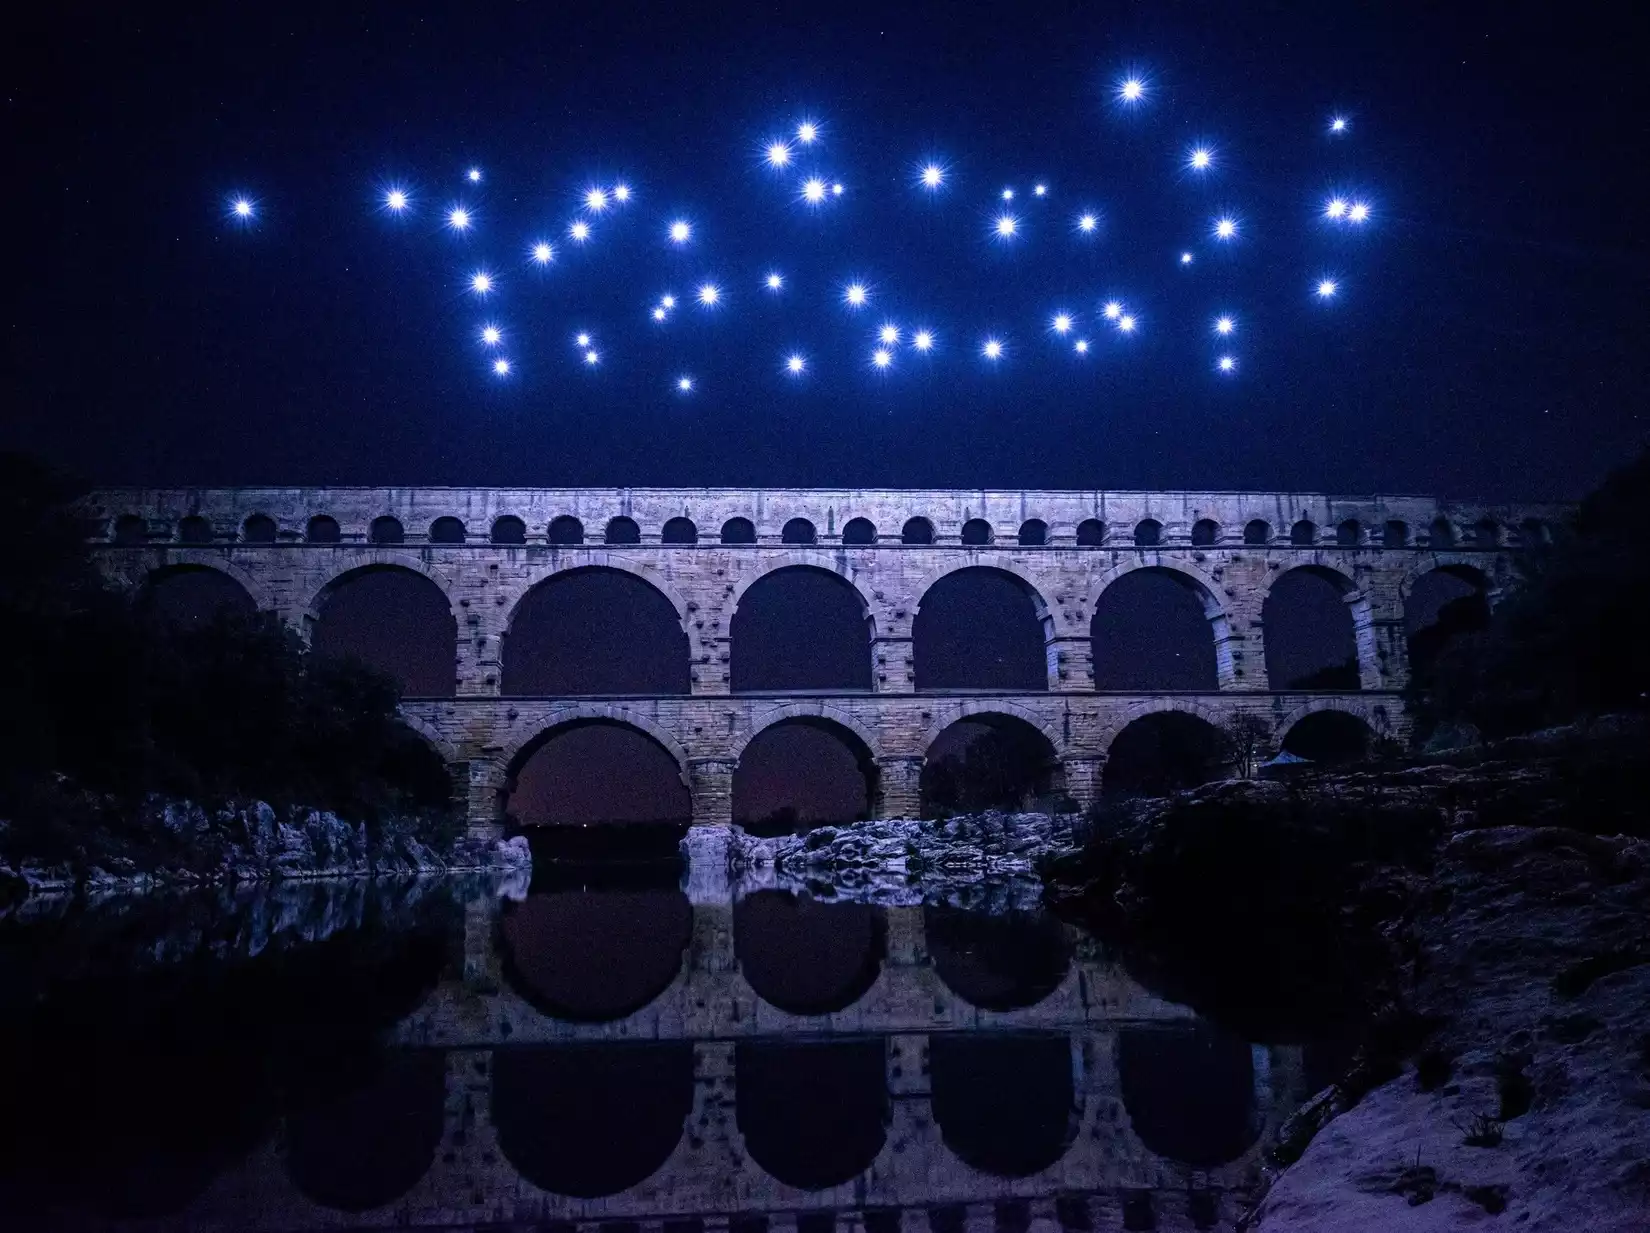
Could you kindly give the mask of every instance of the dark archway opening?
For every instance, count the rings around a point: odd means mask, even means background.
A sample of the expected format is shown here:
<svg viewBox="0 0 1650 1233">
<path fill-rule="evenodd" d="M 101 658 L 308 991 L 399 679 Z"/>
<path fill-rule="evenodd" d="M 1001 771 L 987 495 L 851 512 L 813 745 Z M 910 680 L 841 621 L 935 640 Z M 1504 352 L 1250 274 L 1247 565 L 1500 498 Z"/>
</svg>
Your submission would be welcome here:
<svg viewBox="0 0 1650 1233">
<path fill-rule="evenodd" d="M 552 545 L 578 545 L 584 542 L 584 526 L 578 518 L 568 515 L 561 515 L 551 520 L 547 530 L 547 541 Z"/>
<path fill-rule="evenodd" d="M 505 979 L 516 992 L 543 1013 L 568 1022 L 601 1023 L 621 1020 L 651 1005 L 677 978 L 692 937 L 692 908 L 685 894 L 673 887 L 534 891 L 523 902 L 506 904 L 501 928 Z"/>
<path fill-rule="evenodd" d="M 1111 743 L 1103 770 L 1102 793 L 1107 796 L 1158 796 L 1193 787 L 1224 777 L 1229 761 L 1225 739 L 1219 729 L 1199 716 L 1179 711 L 1166 711 L 1146 715 L 1127 724 Z"/>
<path fill-rule="evenodd" d="M 427 538 L 430 543 L 448 545 L 463 544 L 467 538 L 465 524 L 455 517 L 442 517 L 435 520 L 430 526 Z"/>
<path fill-rule="evenodd" d="M 842 542 L 847 545 L 869 545 L 875 543 L 877 537 L 875 525 L 867 519 L 857 516 L 844 525 L 842 532 Z"/>
<path fill-rule="evenodd" d="M 253 599 L 239 582 L 221 571 L 203 566 L 174 566 L 155 571 L 149 575 L 137 596 L 138 609 L 145 619 L 174 629 L 197 629 L 222 619 L 251 618 L 257 609 Z"/>
<path fill-rule="evenodd" d="M 818 825 L 849 823 L 869 816 L 877 769 L 871 755 L 856 735 L 830 720 L 801 717 L 774 724 L 757 734 L 742 751 L 733 779 L 733 815 L 737 824 L 762 837 L 800 832 Z"/>
<path fill-rule="evenodd" d="M 675 757 L 646 733 L 616 721 L 588 720 L 561 725 L 546 732 L 519 755 L 506 788 L 506 812 L 514 825 L 521 828 L 624 824 L 674 827 L 687 825 L 691 815 L 691 797 Z"/>
<path fill-rule="evenodd" d="M 611 1196 L 643 1183 L 666 1163 L 679 1141 L 693 1105 L 693 1056 L 691 1042 L 590 1044 L 499 1049 L 493 1054 L 492 1115 L 501 1154 L 532 1184 L 551 1193 L 586 1199 Z"/>
<path fill-rule="evenodd" d="M 309 520 L 306 527 L 306 538 L 308 542 L 322 544 L 336 544 L 341 542 L 341 528 L 335 519 L 326 515 L 316 515 Z"/>
<path fill-rule="evenodd" d="M 1336 530 L 1336 542 L 1338 547 L 1347 548 L 1355 548 L 1362 544 L 1363 528 L 1357 519 L 1347 519 L 1338 524 Z"/>
<path fill-rule="evenodd" d="M 640 527 L 632 518 L 621 516 L 608 521 L 605 533 L 605 542 L 609 545 L 635 545 L 641 542 Z"/>
<path fill-rule="evenodd" d="M 1045 546 L 1048 542 L 1048 529 L 1046 523 L 1038 519 L 1030 519 L 1021 524 L 1018 535 L 1018 541 L 1021 546 Z"/>
<path fill-rule="evenodd" d="M 1246 546 L 1264 546 L 1271 542 L 1272 530 L 1270 524 L 1264 520 L 1255 519 L 1248 522 L 1245 526 L 1243 534 L 1243 541 Z"/>
<path fill-rule="evenodd" d="M 934 1117 L 945 1143 L 969 1166 L 997 1177 L 1028 1177 L 1057 1164 L 1076 1135 L 1078 1115 L 1070 1041 L 1066 1034 L 1004 1033 L 981 1036 L 956 1033 L 930 1036 L 930 1068 Z"/>
<path fill-rule="evenodd" d="M 1409 531 L 1407 523 L 1402 520 L 1393 519 L 1385 522 L 1382 534 L 1382 544 L 1384 548 L 1399 549 L 1406 547 L 1408 543 Z"/>
<path fill-rule="evenodd" d="M 405 542 L 405 531 L 401 521 L 391 516 L 381 516 L 373 520 L 369 528 L 369 539 L 371 543 L 379 545 L 399 545 Z"/>
<path fill-rule="evenodd" d="M 906 521 L 902 529 L 902 543 L 909 545 L 931 545 L 934 541 L 934 530 L 932 525 L 926 518 L 914 517 Z"/>
<path fill-rule="evenodd" d="M 1051 805 L 1063 787 L 1060 763 L 1049 738 L 1031 724 L 1015 715 L 979 714 L 951 724 L 938 735 L 927 752 L 920 778 L 921 804 L 925 818 L 990 809 L 1022 810 L 1039 805 Z"/>
<path fill-rule="evenodd" d="M 1430 570 L 1417 579 L 1405 601 L 1404 612 L 1411 675 L 1425 674 L 1448 644 L 1458 637 L 1479 632 L 1488 627 L 1491 617 L 1487 594 L 1487 581 L 1480 572 L 1469 567 L 1447 566 Z"/>
<path fill-rule="evenodd" d="M 149 537 L 147 521 L 138 515 L 123 515 L 115 520 L 111 534 L 112 541 L 119 546 L 131 546 L 145 544 Z"/>
<path fill-rule="evenodd" d="M 731 653 L 731 685 L 733 692 L 836 690 L 870 691 L 871 685 L 871 637 L 864 601 L 853 585 L 836 573 L 808 566 L 795 566 L 766 573 L 742 593 L 730 623 Z"/>
<path fill-rule="evenodd" d="M 1162 542 L 1163 529 L 1160 523 L 1152 519 L 1145 519 L 1138 523 L 1134 530 L 1133 541 L 1136 547 L 1153 547 L 1160 546 Z"/>
<path fill-rule="evenodd" d="M 966 521 L 962 526 L 960 536 L 961 544 L 968 546 L 980 546 L 990 544 L 993 538 L 991 523 L 983 519 L 975 518 Z"/>
<path fill-rule="evenodd" d="M 1220 539 L 1220 528 L 1218 523 L 1209 519 L 1200 519 L 1193 524 L 1191 540 L 1193 546 L 1213 546 Z"/>
<path fill-rule="evenodd" d="M 272 544 L 276 542 L 279 531 L 278 525 L 273 518 L 262 514 L 253 514 L 246 519 L 243 525 L 242 536 L 243 541 L 250 544 Z"/>
<path fill-rule="evenodd" d="M 1250 1046 L 1242 1040 L 1208 1027 L 1188 1028 L 1125 1028 L 1119 1033 L 1117 1062 L 1123 1103 L 1137 1137 L 1153 1154 L 1203 1169 L 1226 1163 L 1240 1157 L 1254 1142 L 1259 1124 L 1255 1115 L 1253 1061 Z"/>
<path fill-rule="evenodd" d="M 1097 519 L 1086 519 L 1079 523 L 1076 529 L 1076 543 L 1080 546 L 1102 546 L 1105 540 L 1105 528 L 1104 523 Z"/>
<path fill-rule="evenodd" d="M 762 890 L 738 899 L 734 909 L 735 950 L 742 972 L 754 991 L 771 1005 L 795 1015 L 822 1015 L 847 1009 L 865 995 L 878 978 L 885 953 L 886 923 L 884 909 L 864 903 L 824 902 L 778 890 Z"/>
<path fill-rule="evenodd" d="M 661 532 L 661 542 L 665 544 L 680 545 L 691 545 L 697 543 L 697 527 L 691 520 L 685 517 L 676 517 L 667 521 L 663 526 Z"/>
<path fill-rule="evenodd" d="M 1429 528 L 1429 546 L 1435 549 L 1444 548 L 1451 548 L 1455 546 L 1456 536 L 1455 528 L 1452 522 L 1446 518 L 1440 517 L 1433 520 Z"/>
<path fill-rule="evenodd" d="M 181 543 L 198 545 L 212 543 L 214 536 L 212 524 L 206 518 L 196 515 L 189 515 L 180 520 L 178 527 L 178 537 Z"/>
<path fill-rule="evenodd" d="M 817 538 L 815 526 L 811 521 L 801 518 L 794 518 L 787 521 L 782 527 L 781 542 L 786 544 L 801 545 L 810 545 L 815 543 Z"/>
<path fill-rule="evenodd" d="M 1354 691 L 1361 688 L 1353 616 L 1344 598 L 1353 586 L 1344 576 L 1324 568 L 1305 566 L 1289 570 L 1274 580 L 1263 605 L 1264 653 L 1270 687 L 1274 690 L 1325 691 Z"/>
<path fill-rule="evenodd" d="M 1097 601 L 1090 625 L 1095 689 L 1099 690 L 1180 692 L 1218 689 L 1215 638 L 1203 589 L 1195 580 L 1176 570 L 1155 567 L 1129 571 L 1105 588 Z"/>
<path fill-rule="evenodd" d="M 748 518 L 736 517 L 728 520 L 723 524 L 720 534 L 720 542 L 725 545 L 748 545 L 757 543 L 757 533 L 754 525 Z"/>
<path fill-rule="evenodd" d="M 558 573 L 525 594 L 511 617 L 501 652 L 501 692 L 508 696 L 555 697 L 688 694 L 690 687 L 689 645 L 674 605 L 656 588 L 630 572 L 592 566 Z"/>
<path fill-rule="evenodd" d="M 1285 752 L 1320 765 L 1338 765 L 1366 760 L 1371 754 L 1373 735 L 1368 725 L 1361 717 L 1344 712 L 1330 710 L 1309 714 L 1293 725 L 1283 738 L 1282 747 Z"/>
<path fill-rule="evenodd" d="M 361 1084 L 287 1117 L 287 1169 L 297 1187 L 313 1201 L 337 1210 L 359 1213 L 391 1203 L 409 1191 L 428 1170 L 441 1140 L 444 1118 L 446 1056 L 441 1050 L 398 1050 L 383 1052 L 373 1073 Z"/>
<path fill-rule="evenodd" d="M 877 1040 L 794 1043 L 742 1042 L 735 1049 L 737 1123 L 751 1157 L 764 1171 L 785 1185 L 812 1192 L 842 1185 L 868 1170 L 883 1147 L 890 1111 L 886 1087 L 885 1044 Z"/>
<path fill-rule="evenodd" d="M 526 526 L 524 520 L 512 515 L 505 515 L 496 519 L 490 529 L 490 541 L 497 545 L 513 546 L 524 545 L 526 541 Z"/>
<path fill-rule="evenodd" d="M 1318 535 L 1318 529 L 1315 523 L 1309 520 L 1303 519 L 1293 524 L 1291 528 L 1290 538 L 1292 546 L 1312 546 L 1316 544 Z"/>
<path fill-rule="evenodd" d="M 394 566 L 372 566 L 343 575 L 328 586 L 318 603 L 319 614 L 312 631 L 312 649 L 319 655 L 353 656 L 397 679 L 408 697 L 450 697 L 456 692 L 457 624 L 445 594 L 435 582 L 416 571 Z"/>
<path fill-rule="evenodd" d="M 954 994 L 978 1009 L 1001 1012 L 1029 1008 L 1051 995 L 1065 979 L 1072 959 L 1072 943 L 1063 924 L 1046 911 L 987 912 L 930 904 L 923 907 L 925 942 L 939 977 Z"/>
<path fill-rule="evenodd" d="M 1030 587 L 1014 574 L 987 567 L 969 567 L 944 575 L 921 597 L 913 625 L 913 647 L 916 689 L 1046 691 L 1048 672 L 1042 608 Z"/>
</svg>

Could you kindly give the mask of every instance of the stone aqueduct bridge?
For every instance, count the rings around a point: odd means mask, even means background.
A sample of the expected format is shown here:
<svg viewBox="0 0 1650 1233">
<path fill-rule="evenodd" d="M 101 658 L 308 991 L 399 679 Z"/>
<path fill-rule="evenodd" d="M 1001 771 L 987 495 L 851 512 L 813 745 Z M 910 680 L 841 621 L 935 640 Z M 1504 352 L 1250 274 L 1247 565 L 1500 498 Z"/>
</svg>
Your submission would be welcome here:
<svg viewBox="0 0 1650 1233">
<path fill-rule="evenodd" d="M 924 754 L 946 726 L 969 716 L 1016 716 L 1047 737 L 1063 789 L 1082 802 L 1094 798 L 1111 741 L 1132 720 L 1160 710 L 1188 711 L 1217 723 L 1240 710 L 1264 716 L 1280 740 L 1294 723 L 1322 708 L 1351 712 L 1379 733 L 1404 734 L 1399 694 L 1408 676 L 1404 603 L 1422 575 L 1441 568 L 1472 579 L 1492 600 L 1511 574 L 1513 552 L 1564 515 L 1560 506 L 1458 506 L 1427 497 L 1340 497 L 1304 493 L 686 489 L 239 488 L 105 491 L 97 496 L 108 535 L 98 552 L 107 571 L 137 587 L 158 570 L 204 566 L 236 578 L 257 603 L 304 631 L 318 620 L 330 590 L 362 570 L 401 568 L 430 578 L 450 603 L 457 629 L 453 696 L 406 701 L 407 720 L 438 747 L 467 789 L 472 827 L 485 831 L 501 826 L 503 793 L 519 764 L 551 728 L 588 721 L 622 722 L 649 735 L 674 757 L 690 790 L 695 823 L 729 823 L 733 772 L 747 743 L 769 725 L 799 718 L 834 726 L 867 762 L 873 809 L 886 816 L 914 815 Z M 690 693 L 671 697 L 501 697 L 501 649 L 523 596 L 559 574 L 582 569 L 618 570 L 646 581 L 668 600 L 687 635 Z M 870 690 L 732 694 L 732 620 L 746 591 L 766 574 L 794 567 L 830 571 L 855 589 L 870 633 Z M 1042 627 L 1047 687 L 1031 691 L 918 691 L 912 625 L 931 586 L 968 567 L 1001 571 L 1021 581 Z M 1218 689 L 1184 695 L 1096 692 L 1089 623 L 1104 590 L 1138 569 L 1167 570 L 1198 596 L 1214 635 Z M 1278 691 L 1267 681 L 1263 605 L 1275 581 L 1301 568 L 1335 583 L 1352 617 L 1360 689 L 1335 693 Z"/>
</svg>

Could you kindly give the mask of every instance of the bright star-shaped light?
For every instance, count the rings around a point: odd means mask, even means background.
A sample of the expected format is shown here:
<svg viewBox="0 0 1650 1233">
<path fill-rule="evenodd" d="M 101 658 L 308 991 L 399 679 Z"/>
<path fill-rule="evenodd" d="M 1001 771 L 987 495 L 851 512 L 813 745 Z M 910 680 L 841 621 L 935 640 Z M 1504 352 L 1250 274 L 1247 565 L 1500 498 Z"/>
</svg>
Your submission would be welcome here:
<svg viewBox="0 0 1650 1233">
<path fill-rule="evenodd" d="M 1234 372 L 1237 365 L 1234 357 L 1230 355 L 1222 355 L 1217 362 L 1217 367 L 1220 372 L 1225 373 Z"/>
<path fill-rule="evenodd" d="M 1104 305 L 1103 314 L 1106 319 L 1115 321 L 1122 315 L 1123 311 L 1121 303 L 1116 301 L 1110 301 Z"/>
<path fill-rule="evenodd" d="M 988 338 L 984 343 L 981 349 L 981 353 L 984 358 L 994 361 L 998 360 L 1003 354 L 1003 344 L 997 338 Z"/>
<path fill-rule="evenodd" d="M 593 366 L 599 363 L 599 353 L 592 349 L 586 351 L 583 358 L 587 366 Z"/>
<path fill-rule="evenodd" d="M 1038 183 L 1033 188 L 1034 196 L 1041 197 L 1046 196 L 1048 190 L 1046 184 Z"/>
<path fill-rule="evenodd" d="M 1333 279 L 1326 278 L 1319 281 L 1316 287 L 1316 294 L 1321 298 L 1327 299 L 1335 296 L 1338 290 L 1338 283 Z"/>
<path fill-rule="evenodd" d="M 572 240 L 581 244 L 587 241 L 591 233 L 589 224 L 582 220 L 577 220 L 569 226 L 569 235 Z"/>
<path fill-rule="evenodd" d="M 482 178 L 482 173 L 479 168 L 471 167 L 466 174 L 466 179 L 472 183 L 479 183 Z"/>
<path fill-rule="evenodd" d="M 1132 315 L 1124 314 L 1118 321 L 1118 326 L 1119 330 L 1125 333 L 1129 333 L 1133 332 L 1137 324 L 1136 320 Z"/>
<path fill-rule="evenodd" d="M 1179 261 L 1181 265 L 1189 265 L 1193 263 L 1194 259 L 1194 255 L 1189 251 L 1184 251 L 1180 254 Z"/>
<path fill-rule="evenodd" d="M 497 345 L 501 340 L 502 335 L 500 328 L 494 325 L 486 325 L 481 332 L 481 339 L 484 344 L 489 345 Z"/>
<path fill-rule="evenodd" d="M 547 242 L 540 241 L 534 244 L 531 250 L 531 256 L 534 261 L 542 265 L 551 263 L 554 258 L 554 250 L 552 245 Z"/>
<path fill-rule="evenodd" d="M 780 141 L 774 141 L 766 147 L 764 156 L 768 165 L 776 169 L 786 167 L 791 161 L 792 154 L 790 144 Z"/>
<path fill-rule="evenodd" d="M 502 376 L 508 375 L 511 367 L 509 360 L 501 357 L 493 362 L 493 370 L 497 375 Z"/>
<path fill-rule="evenodd" d="M 1360 224 L 1368 220 L 1370 210 L 1369 206 L 1361 202 L 1355 202 L 1349 208 L 1347 214 L 1348 221 L 1354 224 Z"/>
<path fill-rule="evenodd" d="M 472 220 L 469 212 L 466 208 L 459 207 L 450 211 L 447 220 L 448 226 L 455 231 L 463 231 L 468 229 L 471 225 Z"/>
<path fill-rule="evenodd" d="M 1143 100 L 1145 92 L 1145 83 L 1140 77 L 1129 77 L 1118 84 L 1117 95 L 1120 101 L 1129 104 L 1137 103 Z"/>
<path fill-rule="evenodd" d="M 1086 234 L 1092 233 L 1097 229 L 1098 221 L 1096 216 L 1090 212 L 1080 216 L 1076 223 L 1076 227 L 1079 232 Z"/>
<path fill-rule="evenodd" d="M 816 123 L 805 120 L 799 124 L 797 131 L 797 140 L 804 145 L 813 143 L 818 137 L 818 127 Z"/>
<path fill-rule="evenodd" d="M 1013 214 L 1003 214 L 997 218 L 994 224 L 994 234 L 1001 239 L 1012 239 L 1017 235 L 1019 224 L 1018 219 Z"/>
<path fill-rule="evenodd" d="M 588 348 L 591 343 L 591 336 L 586 332 L 580 332 L 575 339 L 576 345 L 580 348 Z"/>
<path fill-rule="evenodd" d="M 1228 316 L 1222 316 L 1217 318 L 1214 324 L 1214 329 L 1217 334 L 1225 336 L 1232 334 L 1235 328 L 1235 323 L 1232 317 Z"/>
<path fill-rule="evenodd" d="M 607 192 L 599 187 L 591 187 L 584 196 L 585 207 L 597 214 L 606 209 L 609 203 Z"/>
<path fill-rule="evenodd" d="M 661 307 L 655 307 L 652 311 L 653 319 L 657 322 L 661 322 L 665 320 L 667 316 L 667 312 L 665 308 Z"/>
<path fill-rule="evenodd" d="M 912 344 L 915 349 L 920 352 L 927 352 L 934 346 L 934 338 L 932 332 L 928 330 L 919 330 L 913 335 Z"/>
<path fill-rule="evenodd" d="M 800 376 L 806 369 L 806 360 L 802 355 L 793 353 L 787 359 L 785 363 L 785 371 L 792 376 Z"/>
<path fill-rule="evenodd" d="M 675 220 L 669 225 L 668 232 L 669 239 L 675 244 L 685 244 L 691 237 L 691 226 L 686 220 Z"/>
<path fill-rule="evenodd" d="M 1237 228 L 1237 223 L 1235 219 L 1229 216 L 1224 216 L 1217 220 L 1214 226 L 1214 234 L 1218 239 L 1229 240 L 1236 236 Z"/>
<path fill-rule="evenodd" d="M 400 189 L 390 189 L 385 196 L 385 207 L 391 210 L 399 212 L 408 206 L 409 200 L 405 191 Z"/>
<path fill-rule="evenodd" d="M 1348 120 L 1343 116 L 1338 115 L 1331 118 L 1329 125 L 1329 131 L 1333 134 L 1341 134 L 1348 130 Z"/>
<path fill-rule="evenodd" d="M 1189 151 L 1187 157 L 1187 164 L 1190 169 L 1197 171 L 1208 170 L 1212 165 L 1212 152 L 1209 148 L 1199 146 Z"/>
<path fill-rule="evenodd" d="M 840 182 L 836 182 L 832 184 L 831 190 L 833 195 L 839 196 L 844 193 L 844 185 Z"/>
<path fill-rule="evenodd" d="M 472 275 L 470 282 L 471 289 L 477 293 L 484 295 L 490 293 L 494 288 L 494 279 L 490 274 L 484 271 L 479 271 Z"/>
<path fill-rule="evenodd" d="M 1085 339 L 1077 339 L 1074 344 L 1074 349 L 1077 354 L 1086 354 L 1089 349 L 1089 342 Z"/>
<path fill-rule="evenodd" d="M 844 290 L 843 297 L 845 302 L 851 307 L 857 308 L 862 307 L 868 302 L 869 296 L 868 288 L 863 283 L 851 283 Z"/>
<path fill-rule="evenodd" d="M 827 194 L 827 186 L 823 180 L 816 178 L 809 178 L 802 184 L 801 193 L 803 200 L 809 204 L 818 204 L 822 202 Z"/>
<path fill-rule="evenodd" d="M 1052 319 L 1051 328 L 1058 334 L 1064 335 L 1071 330 L 1073 323 L 1071 316 L 1065 313 L 1059 313 Z"/>
<path fill-rule="evenodd" d="M 1005 188 L 1001 194 L 1001 199 L 1006 202 L 1014 200 L 1014 190 L 1011 188 Z"/>
<path fill-rule="evenodd" d="M 684 375 L 678 379 L 676 384 L 679 392 L 687 393 L 692 391 L 694 383 L 691 377 Z"/>
<path fill-rule="evenodd" d="M 254 205 L 250 199 L 242 197 L 234 200 L 231 205 L 231 210 L 235 217 L 245 220 L 250 219 L 254 213 Z"/>
<path fill-rule="evenodd" d="M 1334 220 L 1339 220 L 1347 214 L 1348 204 L 1345 199 L 1338 197 L 1333 197 L 1326 203 L 1324 211 L 1325 217 Z"/>
<path fill-rule="evenodd" d="M 882 343 L 890 345 L 898 344 L 900 337 L 900 331 L 898 327 L 890 322 L 882 326 L 879 331 L 879 338 Z"/>
<path fill-rule="evenodd" d="M 720 302 L 721 294 L 719 287 L 712 283 L 705 283 L 698 289 L 697 299 L 700 304 L 707 307 L 714 306 Z"/>
<path fill-rule="evenodd" d="M 887 349 L 878 349 L 873 353 L 872 360 L 873 365 L 879 369 L 886 369 L 892 364 L 892 355 Z"/>
<path fill-rule="evenodd" d="M 945 178 L 945 169 L 938 164 L 930 163 L 923 167 L 919 178 L 923 187 L 932 190 L 938 189 L 943 185 Z"/>
<path fill-rule="evenodd" d="M 674 296 L 670 294 L 665 294 L 661 299 L 660 304 L 662 308 L 669 310 L 674 308 L 676 301 Z"/>
<path fill-rule="evenodd" d="M 784 281 L 782 276 L 778 272 L 773 272 L 768 275 L 765 281 L 766 287 L 771 291 L 778 291 L 782 289 Z"/>
<path fill-rule="evenodd" d="M 631 193 L 629 186 L 624 183 L 619 183 L 614 186 L 612 190 L 612 196 L 613 200 L 621 204 L 629 201 Z"/>
</svg>

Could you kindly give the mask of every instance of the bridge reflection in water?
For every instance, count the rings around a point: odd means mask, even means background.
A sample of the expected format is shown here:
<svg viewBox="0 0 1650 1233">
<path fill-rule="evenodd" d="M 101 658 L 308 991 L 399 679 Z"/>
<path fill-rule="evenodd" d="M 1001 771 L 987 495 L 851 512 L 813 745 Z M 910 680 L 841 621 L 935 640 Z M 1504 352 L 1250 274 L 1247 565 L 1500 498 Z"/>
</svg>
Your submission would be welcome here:
<svg viewBox="0 0 1650 1233">
<path fill-rule="evenodd" d="M 398 1025 L 384 1063 L 369 1081 L 334 1104 L 288 1120 L 282 1136 L 214 1183 L 184 1214 L 190 1228 L 231 1229 L 524 1226 L 593 1233 L 816 1233 L 863 1228 L 870 1233 L 1020 1233 L 1032 1229 L 1229 1228 L 1232 1190 L 1254 1179 L 1262 1143 L 1305 1094 L 1300 1049 L 1239 1042 L 1143 990 L 1089 940 L 1040 912 L 1001 913 L 819 901 L 774 890 L 698 898 L 671 887 L 539 890 L 516 902 L 479 900 L 468 907 L 463 949 L 420 1007 Z"/>
</svg>

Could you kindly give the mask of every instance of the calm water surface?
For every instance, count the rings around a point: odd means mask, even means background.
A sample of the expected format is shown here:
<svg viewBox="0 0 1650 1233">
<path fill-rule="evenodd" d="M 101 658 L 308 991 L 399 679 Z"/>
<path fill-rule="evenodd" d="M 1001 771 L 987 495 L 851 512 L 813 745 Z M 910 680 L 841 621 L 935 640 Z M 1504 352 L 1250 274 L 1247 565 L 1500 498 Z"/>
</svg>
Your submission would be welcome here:
<svg viewBox="0 0 1650 1233">
<path fill-rule="evenodd" d="M 1318 1084 L 1310 1049 L 1238 1039 L 1141 987 L 1095 942 L 1040 911 L 873 905 L 767 888 L 746 893 L 673 866 L 541 869 L 533 884 L 291 885 L 271 891 L 32 905 L 0 922 L 0 1065 L 10 1108 L 0 1158 L 0 1205 L 17 1227 L 251 1229 L 536 1227 L 608 1233 L 919 1231 L 950 1233 L 1230 1227 L 1231 1191 L 1254 1177 L 1261 1141 Z"/>
</svg>

